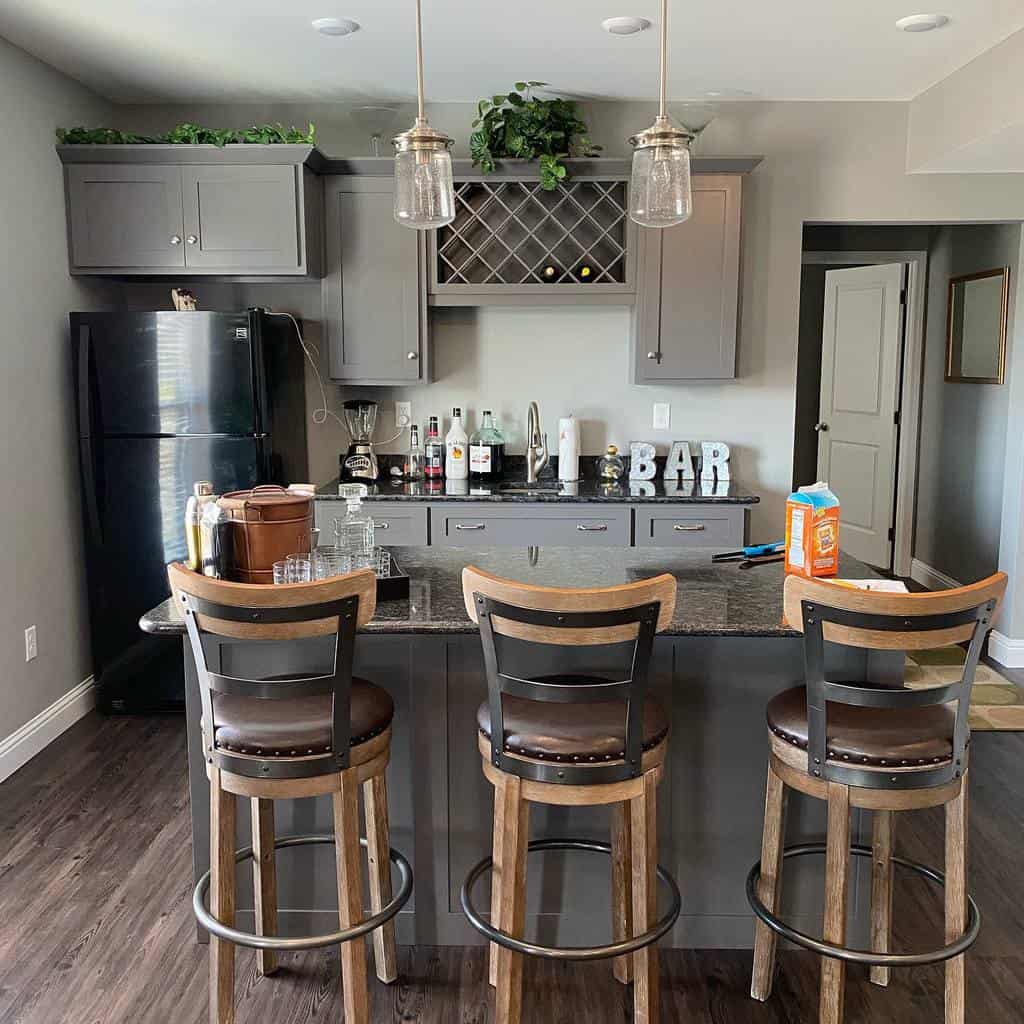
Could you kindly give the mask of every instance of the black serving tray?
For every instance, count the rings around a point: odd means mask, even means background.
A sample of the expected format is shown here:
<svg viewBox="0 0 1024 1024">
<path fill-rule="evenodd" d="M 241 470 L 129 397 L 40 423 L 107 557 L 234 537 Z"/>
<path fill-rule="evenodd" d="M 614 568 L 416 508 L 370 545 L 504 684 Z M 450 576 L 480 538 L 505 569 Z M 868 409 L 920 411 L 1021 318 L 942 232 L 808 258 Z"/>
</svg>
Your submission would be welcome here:
<svg viewBox="0 0 1024 1024">
<path fill-rule="evenodd" d="M 378 577 L 376 581 L 377 601 L 383 601 L 408 599 L 410 590 L 410 578 L 400 568 L 393 554 L 391 560 L 392 574 L 384 578 Z"/>
</svg>

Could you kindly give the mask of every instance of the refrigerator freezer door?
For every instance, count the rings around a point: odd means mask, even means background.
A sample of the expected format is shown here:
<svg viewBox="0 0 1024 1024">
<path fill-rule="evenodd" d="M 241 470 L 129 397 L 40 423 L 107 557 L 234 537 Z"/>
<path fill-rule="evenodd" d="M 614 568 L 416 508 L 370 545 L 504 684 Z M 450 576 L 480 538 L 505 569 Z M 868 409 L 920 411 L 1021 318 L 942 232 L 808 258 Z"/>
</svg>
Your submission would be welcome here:
<svg viewBox="0 0 1024 1024">
<path fill-rule="evenodd" d="M 72 314 L 72 332 L 79 381 L 90 380 L 90 423 L 80 423 L 81 432 L 105 435 L 252 434 L 259 432 L 250 324 L 248 313 L 172 312 Z"/>
<path fill-rule="evenodd" d="M 86 516 L 86 536 L 94 673 L 100 688 L 101 704 L 116 710 L 144 710 L 167 706 L 172 689 L 183 700 L 180 649 L 164 640 L 143 636 L 138 627 L 139 616 L 169 596 L 166 563 L 186 558 L 183 511 L 194 480 L 212 480 L 216 494 L 252 486 L 258 482 L 258 440 L 250 438 L 206 437 L 92 439 L 92 476 L 95 483 L 95 520 Z M 171 647 L 177 664 L 170 678 L 154 669 L 153 658 L 162 658 Z"/>
</svg>

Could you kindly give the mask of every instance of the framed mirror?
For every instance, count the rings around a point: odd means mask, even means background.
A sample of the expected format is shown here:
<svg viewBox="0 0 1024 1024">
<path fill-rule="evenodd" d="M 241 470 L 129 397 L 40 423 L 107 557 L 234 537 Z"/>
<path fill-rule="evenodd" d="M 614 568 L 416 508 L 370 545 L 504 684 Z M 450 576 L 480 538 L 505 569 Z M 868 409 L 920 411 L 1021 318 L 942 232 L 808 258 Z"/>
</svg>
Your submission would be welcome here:
<svg viewBox="0 0 1024 1024">
<path fill-rule="evenodd" d="M 1002 384 L 1004 380 L 1009 282 L 1009 267 L 1004 267 L 951 278 L 949 282 L 945 381 L 956 382 Z"/>
</svg>

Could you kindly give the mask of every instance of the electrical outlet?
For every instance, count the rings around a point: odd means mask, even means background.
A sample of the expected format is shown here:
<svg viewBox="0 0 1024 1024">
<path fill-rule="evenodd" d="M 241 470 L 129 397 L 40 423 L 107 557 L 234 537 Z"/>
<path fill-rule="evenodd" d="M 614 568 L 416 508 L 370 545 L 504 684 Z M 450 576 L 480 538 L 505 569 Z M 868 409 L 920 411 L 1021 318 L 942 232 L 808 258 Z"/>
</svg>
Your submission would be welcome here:
<svg viewBox="0 0 1024 1024">
<path fill-rule="evenodd" d="M 407 428 L 412 422 L 411 402 L 395 402 L 395 419 L 397 428 Z"/>
<path fill-rule="evenodd" d="M 25 660 L 28 662 L 36 658 L 38 653 L 36 626 L 32 625 L 25 629 Z"/>
<path fill-rule="evenodd" d="M 653 429 L 666 430 L 670 428 L 670 410 L 671 408 L 669 403 L 654 403 L 653 408 Z"/>
</svg>

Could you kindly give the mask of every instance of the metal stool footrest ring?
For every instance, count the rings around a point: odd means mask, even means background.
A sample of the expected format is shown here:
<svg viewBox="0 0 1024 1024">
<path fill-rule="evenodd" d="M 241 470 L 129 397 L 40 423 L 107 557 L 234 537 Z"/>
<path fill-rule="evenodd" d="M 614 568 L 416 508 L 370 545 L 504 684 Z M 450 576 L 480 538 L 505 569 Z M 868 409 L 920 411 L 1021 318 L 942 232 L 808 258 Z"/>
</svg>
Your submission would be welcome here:
<svg viewBox="0 0 1024 1024">
<path fill-rule="evenodd" d="M 761 871 L 758 861 L 748 873 L 746 885 L 747 899 L 756 916 L 773 931 L 795 944 L 825 956 L 850 963 L 872 966 L 893 967 L 911 967 L 937 963 L 951 959 L 962 954 L 973 945 L 980 931 L 980 913 L 974 899 L 968 895 L 968 921 L 964 933 L 953 942 L 936 950 L 919 953 L 884 953 L 852 949 L 830 943 L 806 934 L 787 924 L 765 906 L 757 892 Z M 946 879 L 941 872 L 922 864 L 894 856 L 891 861 L 896 865 L 914 872 L 944 888 Z M 825 843 L 794 845 L 783 850 L 783 859 L 825 854 Z M 849 850 L 853 856 L 873 858 L 873 848 L 862 845 L 852 845 Z"/>
<path fill-rule="evenodd" d="M 219 938 L 234 944 L 259 949 L 292 952 L 340 944 L 364 936 L 396 916 L 411 896 L 413 882 L 412 869 L 405 857 L 395 849 L 389 848 L 389 858 L 398 870 L 400 880 L 397 893 L 381 911 L 348 928 L 324 935 L 293 937 L 258 935 L 230 927 L 217 920 L 207 909 L 204 898 L 209 888 L 211 875 L 209 870 L 199 880 L 193 892 L 193 911 L 196 918 L 205 929 Z M 277 839 L 274 844 L 275 850 L 279 849 L 320 844 L 335 845 L 334 835 L 297 835 Z M 241 862 L 253 858 L 253 849 L 250 845 L 235 852 L 235 862 Z M 359 843 L 365 848 L 368 840 L 362 836 Z"/>
<path fill-rule="evenodd" d="M 461 890 L 460 901 L 465 916 L 476 930 L 495 943 L 518 953 L 561 960 L 588 961 L 604 959 L 630 954 L 654 943 L 669 931 L 675 923 L 681 911 L 681 896 L 675 880 L 660 864 L 656 868 L 657 877 L 668 887 L 671 894 L 671 906 L 649 930 L 640 935 L 607 945 L 591 947 L 557 947 L 545 946 L 523 940 L 493 927 L 480 916 L 471 900 L 472 891 L 483 874 L 493 868 L 493 857 L 487 857 L 474 866 L 468 874 Z M 589 840 L 555 838 L 530 841 L 527 846 L 528 852 L 563 850 L 595 852 L 611 855 L 611 845 Z"/>
</svg>

